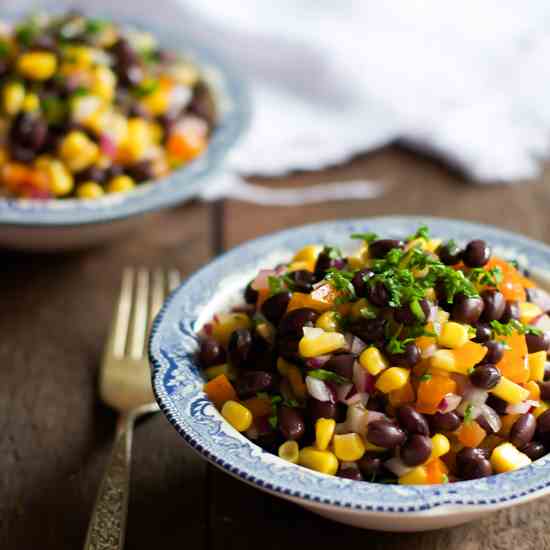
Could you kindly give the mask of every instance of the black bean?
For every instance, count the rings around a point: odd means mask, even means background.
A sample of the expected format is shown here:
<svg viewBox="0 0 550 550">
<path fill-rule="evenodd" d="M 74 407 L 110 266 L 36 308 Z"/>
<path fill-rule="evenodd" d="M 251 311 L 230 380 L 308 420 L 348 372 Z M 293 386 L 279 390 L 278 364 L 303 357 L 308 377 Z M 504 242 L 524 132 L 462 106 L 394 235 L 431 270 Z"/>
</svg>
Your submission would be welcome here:
<svg viewBox="0 0 550 550">
<path fill-rule="evenodd" d="M 396 248 L 403 249 L 405 245 L 403 241 L 399 240 L 391 239 L 382 239 L 371 242 L 368 248 L 369 256 L 372 258 L 384 258 L 391 250 Z"/>
<path fill-rule="evenodd" d="M 528 351 L 530 353 L 534 353 L 540 351 L 547 351 L 550 346 L 550 334 L 547 332 L 543 332 L 542 334 L 538 334 L 528 333 L 525 335 Z"/>
<path fill-rule="evenodd" d="M 436 433 L 443 431 L 454 431 L 460 427 L 461 420 L 457 413 L 456 414 L 454 411 L 446 413 L 441 413 L 437 412 L 429 417 L 429 421 L 432 431 Z"/>
<path fill-rule="evenodd" d="M 262 304 L 261 311 L 264 316 L 271 322 L 277 325 L 285 313 L 291 298 L 291 293 L 287 291 L 282 292 L 278 293 L 271 296 Z"/>
<path fill-rule="evenodd" d="M 278 426 L 280 431 L 286 440 L 300 440 L 303 436 L 305 432 L 305 424 L 302 416 L 299 410 L 292 407 L 283 406 L 278 407 Z"/>
<path fill-rule="evenodd" d="M 451 317 L 456 321 L 463 323 L 471 324 L 478 321 L 483 311 L 483 299 L 476 297 L 468 297 L 462 294 L 455 296 L 451 312 Z"/>
<path fill-rule="evenodd" d="M 404 405 L 398 409 L 396 415 L 400 425 L 403 429 L 412 434 L 429 435 L 430 432 L 427 420 L 423 415 L 415 410 L 415 408 L 410 405 Z"/>
<path fill-rule="evenodd" d="M 550 362 L 548 361 L 545 362 L 544 371 L 544 381 L 546 381 L 550 380 Z"/>
<path fill-rule="evenodd" d="M 377 456 L 371 456 L 365 455 L 358 463 L 359 467 L 363 474 L 365 476 L 369 478 L 378 474 L 381 472 L 383 463 L 381 458 Z"/>
<path fill-rule="evenodd" d="M 12 143 L 10 146 L 10 155 L 12 159 L 18 162 L 25 163 L 31 163 L 36 157 L 36 152 L 32 150 L 25 147 L 22 147 Z"/>
<path fill-rule="evenodd" d="M 436 251 L 442 263 L 446 265 L 453 265 L 457 264 L 461 261 L 462 257 L 463 251 L 457 244 L 452 241 L 446 243 L 441 245 Z"/>
<path fill-rule="evenodd" d="M 534 461 L 540 458 L 546 454 L 545 448 L 543 444 L 537 441 L 532 441 L 520 449 L 523 453 L 527 455 L 532 461 Z"/>
<path fill-rule="evenodd" d="M 519 305 L 517 301 L 507 301 L 502 315 L 499 322 L 507 323 L 514 319 L 519 321 L 520 315 Z"/>
<path fill-rule="evenodd" d="M 479 415 L 476 419 L 476 421 L 479 425 L 487 434 L 491 434 L 495 433 L 495 431 L 491 426 L 484 415 Z"/>
<path fill-rule="evenodd" d="M 493 409 L 500 415 L 506 414 L 506 410 L 508 403 L 502 399 L 490 393 L 487 399 L 486 404 Z"/>
<path fill-rule="evenodd" d="M 493 388 L 497 385 L 501 378 L 500 370 L 493 364 L 485 363 L 475 367 L 473 372 L 469 375 L 470 382 L 475 386 L 482 389 L 488 390 Z"/>
<path fill-rule="evenodd" d="M 386 448 L 394 448 L 403 444 L 406 437 L 405 432 L 402 430 L 395 424 L 386 420 L 377 420 L 370 423 L 369 424 L 367 432 L 367 440 L 371 443 L 378 446 Z"/>
<path fill-rule="evenodd" d="M 355 360 L 355 356 L 351 354 L 339 354 L 331 357 L 325 364 L 323 368 L 327 370 L 330 370 L 347 379 L 352 380 L 353 378 L 353 368 Z"/>
<path fill-rule="evenodd" d="M 369 269 L 363 269 L 354 274 L 352 281 L 357 297 L 366 297 L 367 287 L 366 281 L 375 274 Z"/>
<path fill-rule="evenodd" d="M 205 338 L 200 342 L 199 361 L 203 368 L 223 364 L 226 360 L 226 354 L 224 350 L 214 338 Z"/>
<path fill-rule="evenodd" d="M 388 305 L 390 297 L 390 293 L 388 291 L 385 285 L 381 282 L 377 282 L 373 285 L 368 285 L 366 295 L 369 302 L 376 306 L 380 307 L 384 307 Z"/>
<path fill-rule="evenodd" d="M 246 398 L 254 396 L 259 392 L 264 392 L 268 390 L 272 387 L 274 379 L 273 375 L 271 373 L 263 371 L 248 371 L 241 374 L 235 384 L 235 388 L 240 398 Z"/>
<path fill-rule="evenodd" d="M 484 323 L 477 323 L 473 325 L 476 330 L 476 335 L 473 341 L 477 343 L 484 343 L 490 340 L 492 336 L 492 332 L 491 328 L 488 324 Z"/>
<path fill-rule="evenodd" d="M 430 456 L 432 449 L 432 443 L 430 438 L 426 435 L 414 434 L 409 437 L 400 450 L 400 456 L 404 463 L 409 466 L 416 466 L 425 462 Z"/>
<path fill-rule="evenodd" d="M 550 381 L 546 381 L 544 382 L 539 382 L 540 392 L 540 398 L 544 401 L 550 401 Z"/>
<path fill-rule="evenodd" d="M 240 366 L 247 362 L 252 348 L 252 336 L 250 330 L 246 329 L 237 329 L 230 335 L 228 346 L 228 353 L 231 364 L 236 366 Z"/>
<path fill-rule="evenodd" d="M 289 361 L 302 361 L 301 357 L 299 353 L 299 343 L 300 339 L 290 336 L 285 337 L 277 337 L 276 344 L 276 349 L 280 356 Z"/>
<path fill-rule="evenodd" d="M 491 249 L 484 240 L 472 240 L 467 245 L 462 256 L 462 260 L 466 266 L 471 268 L 482 267 L 488 262 L 491 256 Z"/>
<path fill-rule="evenodd" d="M 257 300 L 259 296 L 259 292 L 253 288 L 252 287 L 252 280 L 247 286 L 245 289 L 244 293 L 244 297 L 247 304 L 256 304 Z"/>
<path fill-rule="evenodd" d="M 386 408 L 386 398 L 382 394 L 376 393 L 370 396 L 367 402 L 366 409 L 379 412 L 385 412 Z"/>
<path fill-rule="evenodd" d="M 106 170 L 97 166 L 93 165 L 81 171 L 76 174 L 76 178 L 77 182 L 82 183 L 92 181 L 100 184 L 104 182 L 106 178 Z"/>
<path fill-rule="evenodd" d="M 132 178 L 138 182 L 142 182 L 150 180 L 155 177 L 154 167 L 152 161 L 147 159 L 135 163 L 127 167 L 127 172 Z"/>
<path fill-rule="evenodd" d="M 124 174 L 124 168 L 121 166 L 117 164 L 113 164 L 107 168 L 106 173 L 106 180 L 109 180 L 116 177 Z"/>
<path fill-rule="evenodd" d="M 491 340 L 483 344 L 487 348 L 487 352 L 483 360 L 484 363 L 489 363 L 495 365 L 502 359 L 504 352 L 504 347 L 503 343 L 495 340 Z"/>
<path fill-rule="evenodd" d="M 48 131 L 48 125 L 44 119 L 34 114 L 25 113 L 21 113 L 14 119 L 9 132 L 9 143 L 20 148 L 36 153 L 42 148 L 45 143 Z"/>
<path fill-rule="evenodd" d="M 285 314 L 280 321 L 278 327 L 278 333 L 280 337 L 286 337 L 301 338 L 303 335 L 303 327 L 313 327 L 319 315 L 315 310 L 308 308 L 297 308 Z"/>
<path fill-rule="evenodd" d="M 416 312 L 411 308 L 411 304 L 407 304 L 395 309 L 393 313 L 395 321 L 407 325 L 413 325 L 419 322 L 425 323 L 430 313 L 430 306 L 428 301 L 424 299 L 417 302 L 420 309 L 421 310 Z M 421 312 L 422 316 L 416 314 Z"/>
<path fill-rule="evenodd" d="M 191 101 L 188 107 L 189 111 L 195 114 L 207 122 L 211 129 L 215 124 L 217 116 L 216 109 L 216 103 L 212 94 L 206 84 L 199 82 L 195 87 Z"/>
<path fill-rule="evenodd" d="M 506 305 L 506 301 L 502 293 L 493 289 L 487 289 L 480 294 L 484 304 L 481 320 L 488 322 L 495 320 L 499 320 L 503 315 Z"/>
<path fill-rule="evenodd" d="M 470 448 L 466 447 L 459 451 L 456 456 L 456 462 L 459 478 L 467 480 L 490 476 L 492 473 L 492 468 L 490 463 L 484 450 L 477 448 Z"/>
<path fill-rule="evenodd" d="M 310 418 L 313 424 L 320 418 L 336 419 L 337 415 L 337 407 L 336 403 L 328 402 L 330 401 L 323 402 L 311 397 L 308 400 L 308 409 Z"/>
<path fill-rule="evenodd" d="M 310 293 L 313 289 L 313 284 L 315 283 L 316 279 L 315 275 L 311 272 L 307 270 L 298 270 L 292 272 L 288 275 L 292 282 L 292 290 L 303 293 Z"/>
<path fill-rule="evenodd" d="M 420 362 L 421 358 L 421 353 L 418 347 L 413 341 L 405 345 L 405 352 L 396 354 L 388 353 L 388 358 L 391 364 L 395 365 L 413 367 Z"/>
<path fill-rule="evenodd" d="M 546 444 L 550 436 L 550 410 L 546 410 L 545 412 L 540 415 L 537 419 L 537 432 L 541 438 Z"/>
<path fill-rule="evenodd" d="M 527 413 L 520 416 L 513 425 L 510 431 L 509 441 L 519 449 L 529 443 L 533 439 L 536 429 L 537 423 L 535 417 L 531 413 Z"/>
<path fill-rule="evenodd" d="M 325 248 L 319 255 L 316 262 L 315 267 L 314 273 L 318 280 L 323 279 L 327 270 L 333 268 L 337 267 L 342 264 L 342 258 L 333 258 L 331 252 L 330 254 Z"/>
<path fill-rule="evenodd" d="M 337 476 L 343 478 L 350 479 L 356 481 L 363 481 L 363 477 L 360 470 L 357 468 L 349 467 L 347 468 L 342 468 L 338 471 Z"/>
<path fill-rule="evenodd" d="M 366 343 L 374 343 L 383 342 L 385 334 L 386 321 L 382 319 L 372 319 L 360 318 L 359 320 L 353 323 L 350 327 L 350 331 Z"/>
</svg>

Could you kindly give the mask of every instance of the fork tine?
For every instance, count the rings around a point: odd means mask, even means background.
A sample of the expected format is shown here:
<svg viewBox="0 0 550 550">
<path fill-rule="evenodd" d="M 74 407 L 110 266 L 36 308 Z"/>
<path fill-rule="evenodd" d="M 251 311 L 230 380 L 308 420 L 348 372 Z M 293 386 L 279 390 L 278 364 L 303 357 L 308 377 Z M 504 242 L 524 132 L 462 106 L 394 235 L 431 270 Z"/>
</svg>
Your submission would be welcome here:
<svg viewBox="0 0 550 550">
<path fill-rule="evenodd" d="M 175 269 L 171 269 L 168 273 L 168 293 L 170 293 L 174 291 L 179 285 L 181 280 L 181 276 L 179 270 Z"/>
<path fill-rule="evenodd" d="M 125 268 L 122 275 L 121 288 L 115 313 L 107 344 L 107 352 L 118 358 L 123 357 L 126 345 L 131 308 L 132 303 L 133 283 L 135 274 L 133 268 Z"/>
<path fill-rule="evenodd" d="M 157 269 L 153 272 L 151 290 L 151 300 L 149 314 L 148 326 L 150 330 L 154 319 L 162 306 L 165 296 L 165 275 L 162 269 Z"/>
<path fill-rule="evenodd" d="M 131 358 L 136 359 L 142 358 L 144 353 L 144 346 L 147 332 L 148 312 L 149 288 L 149 273 L 146 269 L 142 268 L 138 270 L 136 280 L 136 287 L 134 299 L 130 329 L 130 338 L 128 348 L 128 352 Z"/>
</svg>

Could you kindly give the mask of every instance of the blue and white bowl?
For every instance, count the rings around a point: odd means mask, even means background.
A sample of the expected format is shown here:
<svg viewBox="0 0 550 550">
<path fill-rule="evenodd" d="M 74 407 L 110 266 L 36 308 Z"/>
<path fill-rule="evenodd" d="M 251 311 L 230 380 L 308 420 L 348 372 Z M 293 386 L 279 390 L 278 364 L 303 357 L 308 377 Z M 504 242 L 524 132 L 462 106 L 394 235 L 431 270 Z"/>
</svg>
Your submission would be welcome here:
<svg viewBox="0 0 550 550">
<path fill-rule="evenodd" d="M 487 240 L 499 255 L 516 257 L 540 279 L 550 270 L 550 246 L 489 226 L 438 218 L 385 217 L 378 218 L 330 222 L 296 228 L 254 240 L 223 255 L 186 280 L 169 299 L 154 323 L 150 343 L 154 390 L 161 409 L 186 442 L 209 461 L 237 478 L 280 497 L 293 501 L 328 518 L 361 527 L 391 531 L 416 531 L 458 525 L 504 508 L 540 497 L 550 492 L 550 456 L 512 473 L 501 474 L 478 480 L 431 486 L 402 486 L 353 481 L 317 473 L 287 462 L 263 450 L 228 425 L 202 391 L 204 382 L 195 358 L 198 346 L 196 333 L 214 314 L 239 300 L 243 289 L 260 267 L 271 267 L 280 260 L 288 260 L 297 249 L 309 243 L 330 243 L 349 250 L 352 245 L 349 234 L 372 231 L 382 235 L 403 237 L 414 232 L 422 222 L 428 224 L 433 235 L 464 241 L 479 237 Z"/>
<path fill-rule="evenodd" d="M 202 45 L 193 43 L 186 34 L 175 29 L 158 28 L 132 21 L 131 25 L 151 31 L 164 47 L 184 53 L 200 67 L 215 96 L 219 114 L 219 119 L 206 151 L 197 159 L 163 179 L 140 185 L 130 193 L 111 195 L 88 201 L 75 199 L 57 200 L 36 200 L 0 198 L 0 246 L 29 250 L 60 250 L 83 247 L 99 243 L 127 230 L 140 221 L 143 214 L 181 203 L 196 197 L 203 186 L 208 185 L 208 176 L 212 176 L 220 167 L 227 154 L 247 127 L 250 115 L 250 102 L 246 86 L 234 69 L 228 66 Z"/>
</svg>

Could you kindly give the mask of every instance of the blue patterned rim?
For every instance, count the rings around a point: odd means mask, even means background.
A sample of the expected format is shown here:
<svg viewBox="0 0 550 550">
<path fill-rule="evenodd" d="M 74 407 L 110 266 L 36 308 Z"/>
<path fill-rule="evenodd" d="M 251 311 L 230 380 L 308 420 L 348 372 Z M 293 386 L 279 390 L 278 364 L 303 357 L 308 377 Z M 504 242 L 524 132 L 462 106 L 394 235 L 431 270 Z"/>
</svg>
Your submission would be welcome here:
<svg viewBox="0 0 550 550">
<path fill-rule="evenodd" d="M 0 225 L 19 226 L 76 226 L 87 224 L 104 223 L 155 210 L 192 199 L 207 182 L 206 176 L 212 175 L 220 166 L 231 148 L 242 135 L 249 124 L 251 105 L 247 87 L 234 68 L 227 65 L 201 44 L 194 44 L 183 33 L 168 28 L 156 29 L 149 24 L 132 21 L 133 26 L 149 30 L 167 47 L 183 52 L 203 68 L 216 97 L 221 115 L 205 153 L 189 164 L 158 181 L 141 185 L 130 193 L 108 196 L 92 201 L 84 201 L 75 199 L 55 200 L 36 200 L 0 198 Z"/>
<path fill-rule="evenodd" d="M 188 444 L 209 460 L 228 472 L 250 483 L 279 494 L 339 507 L 388 513 L 419 513 L 445 506 L 445 512 L 456 512 L 474 506 L 487 510 L 526 499 L 534 493 L 541 497 L 550 487 L 550 457 L 544 457 L 529 466 L 513 472 L 476 480 L 436 486 L 401 486 L 359 482 L 323 475 L 286 462 L 266 452 L 237 432 L 224 421 L 202 391 L 203 381 L 195 357 L 198 346 L 196 331 L 221 305 L 228 303 L 226 298 L 243 288 L 259 266 L 271 267 L 271 259 L 265 259 L 277 251 L 289 257 L 293 250 L 310 243 L 329 243 L 345 247 L 350 246 L 349 234 L 356 232 L 374 231 L 379 234 L 403 237 L 414 232 L 420 223 L 429 224 L 433 235 L 465 241 L 480 237 L 486 239 L 500 255 L 520 258 L 521 262 L 533 268 L 550 269 L 550 248 L 542 243 L 489 226 L 459 221 L 425 217 L 384 217 L 330 222 L 299 227 L 254 240 L 236 248 L 216 259 L 185 281 L 169 298 L 154 323 L 149 345 L 154 391 L 162 411 Z"/>
</svg>

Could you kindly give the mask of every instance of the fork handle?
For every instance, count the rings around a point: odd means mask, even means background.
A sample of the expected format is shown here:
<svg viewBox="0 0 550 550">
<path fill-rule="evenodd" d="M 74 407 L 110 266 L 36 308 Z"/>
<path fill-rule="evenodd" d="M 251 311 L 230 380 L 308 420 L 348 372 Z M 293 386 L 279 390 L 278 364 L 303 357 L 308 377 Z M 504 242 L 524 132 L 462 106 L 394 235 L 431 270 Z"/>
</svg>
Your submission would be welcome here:
<svg viewBox="0 0 550 550">
<path fill-rule="evenodd" d="M 128 506 L 132 438 L 135 415 L 121 415 L 118 420 L 116 437 L 108 464 L 105 471 L 96 500 L 87 533 L 84 550 L 121 550 L 124 545 L 125 530 Z"/>
</svg>

